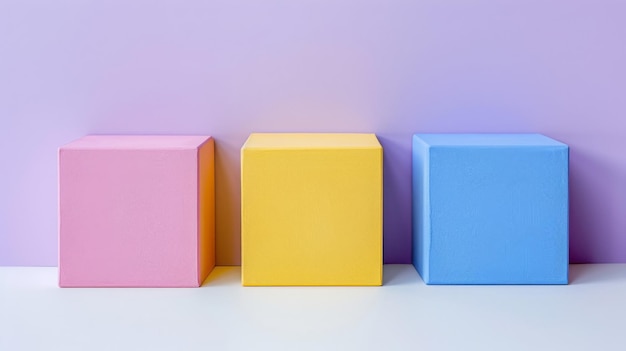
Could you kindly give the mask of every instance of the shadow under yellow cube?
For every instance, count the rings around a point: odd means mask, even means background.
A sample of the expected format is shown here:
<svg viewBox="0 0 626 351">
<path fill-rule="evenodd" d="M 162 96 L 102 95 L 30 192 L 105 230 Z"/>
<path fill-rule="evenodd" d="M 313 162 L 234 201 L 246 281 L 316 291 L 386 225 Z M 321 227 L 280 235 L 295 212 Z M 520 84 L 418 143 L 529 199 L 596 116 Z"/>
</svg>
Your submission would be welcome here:
<svg viewBox="0 0 626 351">
<path fill-rule="evenodd" d="M 382 285 L 382 148 L 374 134 L 252 134 L 243 146 L 241 154 L 242 174 L 242 283 L 246 286 L 261 286 Z"/>
</svg>

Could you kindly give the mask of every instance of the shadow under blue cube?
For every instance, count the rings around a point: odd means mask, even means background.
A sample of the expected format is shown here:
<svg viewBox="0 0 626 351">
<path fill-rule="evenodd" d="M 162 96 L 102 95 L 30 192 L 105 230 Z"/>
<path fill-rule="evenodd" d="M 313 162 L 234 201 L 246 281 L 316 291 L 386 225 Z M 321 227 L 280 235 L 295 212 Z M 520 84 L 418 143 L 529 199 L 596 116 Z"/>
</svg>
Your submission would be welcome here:
<svg viewBox="0 0 626 351">
<path fill-rule="evenodd" d="M 413 263 L 426 284 L 568 284 L 568 146 L 540 134 L 415 134 L 413 140 Z"/>
</svg>

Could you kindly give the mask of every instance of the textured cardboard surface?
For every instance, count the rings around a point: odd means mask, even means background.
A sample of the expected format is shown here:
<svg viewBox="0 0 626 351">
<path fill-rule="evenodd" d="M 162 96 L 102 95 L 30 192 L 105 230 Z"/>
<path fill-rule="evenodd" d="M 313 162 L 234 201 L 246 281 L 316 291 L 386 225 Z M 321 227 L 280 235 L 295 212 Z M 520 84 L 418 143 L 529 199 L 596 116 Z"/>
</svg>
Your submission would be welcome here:
<svg viewBox="0 0 626 351">
<path fill-rule="evenodd" d="M 214 265 L 213 181 L 211 174 L 213 170 L 213 142 L 209 137 L 161 136 L 88 136 L 59 149 L 59 261 L 60 287 L 170 286 L 174 287 L 199 286 Z"/>
<path fill-rule="evenodd" d="M 202 284 L 213 268 L 216 263 L 215 222 L 215 182 L 214 141 L 211 137 L 199 147 L 197 160 L 198 174 L 198 210 L 197 214 L 198 224 L 198 240 L 197 244 L 198 256 L 198 286 Z"/>
<path fill-rule="evenodd" d="M 373 134 L 270 134 L 252 134 L 242 149 L 242 281 L 244 285 L 382 285 L 382 148 Z"/>
<path fill-rule="evenodd" d="M 414 194 L 414 263 L 426 283 L 433 284 L 566 284 L 568 279 L 568 146 L 543 136 L 534 134 L 486 134 L 466 135 L 444 134 L 419 134 L 414 136 Z"/>
</svg>

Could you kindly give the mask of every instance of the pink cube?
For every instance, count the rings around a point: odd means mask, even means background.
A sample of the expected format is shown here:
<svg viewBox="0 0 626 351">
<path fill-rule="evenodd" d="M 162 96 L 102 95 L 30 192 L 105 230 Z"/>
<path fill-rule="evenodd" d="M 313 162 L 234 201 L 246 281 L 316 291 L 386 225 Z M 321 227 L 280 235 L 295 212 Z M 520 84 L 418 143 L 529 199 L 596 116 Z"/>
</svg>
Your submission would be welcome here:
<svg viewBox="0 0 626 351">
<path fill-rule="evenodd" d="M 210 136 L 86 136 L 59 149 L 59 223 L 59 286 L 65 287 L 199 287 L 215 265 L 214 206 L 214 142 Z"/>
</svg>

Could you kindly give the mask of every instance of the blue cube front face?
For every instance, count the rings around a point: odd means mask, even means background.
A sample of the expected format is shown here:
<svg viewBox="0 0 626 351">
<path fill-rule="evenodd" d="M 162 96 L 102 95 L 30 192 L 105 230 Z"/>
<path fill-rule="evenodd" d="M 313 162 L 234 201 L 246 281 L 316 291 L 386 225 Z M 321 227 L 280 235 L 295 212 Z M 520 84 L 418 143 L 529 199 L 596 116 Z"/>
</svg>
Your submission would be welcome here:
<svg viewBox="0 0 626 351">
<path fill-rule="evenodd" d="M 413 149 L 414 262 L 423 279 L 430 284 L 567 284 L 568 271 L 568 146 L 539 135 L 483 135 L 427 134 L 414 136 Z"/>
</svg>

